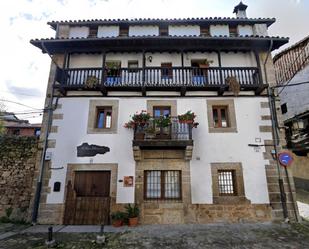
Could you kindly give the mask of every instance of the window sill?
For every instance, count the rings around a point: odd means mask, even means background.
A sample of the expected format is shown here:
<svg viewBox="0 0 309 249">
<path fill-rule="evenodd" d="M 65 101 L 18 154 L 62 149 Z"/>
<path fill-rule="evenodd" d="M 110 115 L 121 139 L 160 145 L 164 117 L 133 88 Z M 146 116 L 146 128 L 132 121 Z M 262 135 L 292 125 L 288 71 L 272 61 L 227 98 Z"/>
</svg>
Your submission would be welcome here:
<svg viewBox="0 0 309 249">
<path fill-rule="evenodd" d="M 113 128 L 96 128 L 88 129 L 87 133 L 90 134 L 116 134 L 117 132 L 116 128 L 112 127 Z"/>
<path fill-rule="evenodd" d="M 209 127 L 209 133 L 236 133 L 238 132 L 236 127 L 229 127 L 225 128 L 219 127 L 217 128 L 213 127 Z"/>
</svg>

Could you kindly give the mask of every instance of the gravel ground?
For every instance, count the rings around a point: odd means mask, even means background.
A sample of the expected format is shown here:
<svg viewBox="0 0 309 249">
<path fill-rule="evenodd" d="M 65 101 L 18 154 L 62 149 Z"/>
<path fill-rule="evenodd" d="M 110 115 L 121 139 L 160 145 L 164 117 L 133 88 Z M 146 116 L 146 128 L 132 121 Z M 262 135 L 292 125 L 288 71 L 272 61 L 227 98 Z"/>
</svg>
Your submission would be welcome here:
<svg viewBox="0 0 309 249">
<path fill-rule="evenodd" d="M 268 224 L 221 224 L 199 225 L 163 225 L 141 226 L 126 232 L 105 233 L 107 240 L 107 244 L 103 246 L 95 243 L 96 234 L 92 233 L 70 233 L 60 232 L 55 234 L 55 238 L 58 244 L 57 248 L 71 249 L 92 248 L 107 248 L 114 249 L 118 248 L 133 249 L 151 248 L 187 249 L 218 248 L 222 249 L 227 248 L 271 248 L 296 248 L 309 248 L 309 227 L 299 224 Z M 22 233 L 0 241 L 0 249 L 26 249 L 30 248 L 37 249 L 45 248 L 46 233 Z"/>
</svg>

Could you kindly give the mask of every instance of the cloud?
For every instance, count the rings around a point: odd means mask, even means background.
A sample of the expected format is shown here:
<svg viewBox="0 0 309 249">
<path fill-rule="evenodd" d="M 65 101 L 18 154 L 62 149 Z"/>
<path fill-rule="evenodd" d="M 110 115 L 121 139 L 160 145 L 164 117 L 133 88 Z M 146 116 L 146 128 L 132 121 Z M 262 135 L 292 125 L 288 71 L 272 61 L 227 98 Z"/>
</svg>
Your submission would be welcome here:
<svg viewBox="0 0 309 249">
<path fill-rule="evenodd" d="M 44 96 L 44 95 L 38 88 L 32 87 L 22 87 L 14 85 L 10 80 L 7 80 L 6 83 L 7 88 L 9 93 L 10 93 L 20 99 L 27 98 L 39 98 Z"/>
</svg>

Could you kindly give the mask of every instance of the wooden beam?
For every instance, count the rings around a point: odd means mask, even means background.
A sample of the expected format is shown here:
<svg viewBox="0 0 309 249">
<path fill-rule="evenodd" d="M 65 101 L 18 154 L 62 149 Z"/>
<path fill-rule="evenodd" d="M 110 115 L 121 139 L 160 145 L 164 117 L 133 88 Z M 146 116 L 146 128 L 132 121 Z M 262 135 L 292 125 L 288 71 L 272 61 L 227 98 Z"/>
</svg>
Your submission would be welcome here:
<svg viewBox="0 0 309 249">
<path fill-rule="evenodd" d="M 101 82 L 101 86 L 100 86 L 102 94 L 104 95 L 102 96 L 106 96 L 107 95 L 107 91 L 105 85 L 106 80 L 105 73 L 106 69 L 105 71 L 106 54 L 106 52 L 104 49 L 102 52 L 102 67 Z"/>
<path fill-rule="evenodd" d="M 257 64 L 259 75 L 259 84 L 263 84 L 262 72 L 261 67 L 260 59 L 258 51 L 255 50 L 254 53 Z"/>
</svg>

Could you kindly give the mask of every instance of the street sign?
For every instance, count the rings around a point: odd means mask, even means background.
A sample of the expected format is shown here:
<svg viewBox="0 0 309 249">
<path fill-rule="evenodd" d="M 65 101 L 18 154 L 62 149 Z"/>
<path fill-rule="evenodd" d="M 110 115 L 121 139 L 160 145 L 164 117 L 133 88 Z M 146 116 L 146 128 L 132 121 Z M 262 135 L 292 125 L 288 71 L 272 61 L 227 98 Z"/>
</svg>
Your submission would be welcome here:
<svg viewBox="0 0 309 249">
<path fill-rule="evenodd" d="M 286 167 L 291 165 L 293 161 L 293 159 L 292 155 L 288 152 L 281 152 L 283 153 L 279 153 L 278 157 L 280 164 Z"/>
</svg>

